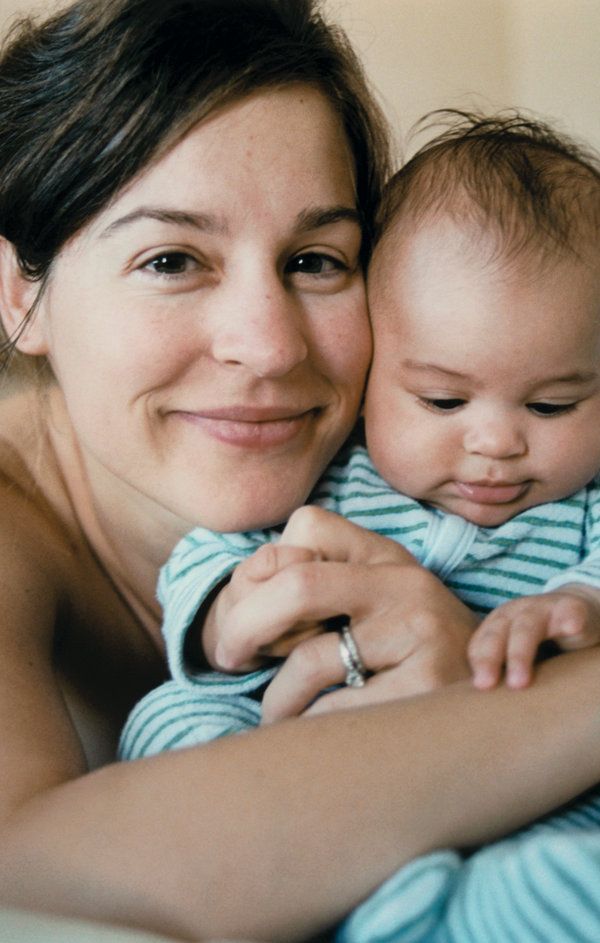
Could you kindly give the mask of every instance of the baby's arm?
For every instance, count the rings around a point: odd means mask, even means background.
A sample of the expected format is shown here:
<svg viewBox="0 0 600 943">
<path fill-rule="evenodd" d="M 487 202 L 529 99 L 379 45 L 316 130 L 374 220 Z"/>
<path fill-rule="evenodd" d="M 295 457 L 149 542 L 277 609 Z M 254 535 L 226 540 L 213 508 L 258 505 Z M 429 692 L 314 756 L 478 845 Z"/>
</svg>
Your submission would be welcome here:
<svg viewBox="0 0 600 943">
<path fill-rule="evenodd" d="M 576 564 L 561 570 L 547 582 L 541 594 L 513 600 L 500 606 L 487 616 L 470 640 L 468 654 L 476 686 L 482 690 L 497 685 L 506 664 L 506 681 L 509 687 L 520 688 L 527 686 L 531 680 L 532 668 L 539 646 L 546 641 L 553 641 L 563 652 L 598 645 L 600 641 L 600 488 L 596 485 L 589 491 L 583 529 L 584 541 L 583 558 Z"/>
<path fill-rule="evenodd" d="M 512 600 L 503 604 L 489 614 L 472 636 L 467 649 L 475 686 L 481 689 L 493 688 L 499 681 L 505 665 L 507 686 L 514 688 L 525 688 L 531 681 L 533 664 L 540 645 L 546 641 L 553 641 L 564 651 L 586 648 L 600 644 L 600 589 L 585 584 L 567 584 L 554 591 Z"/>
<path fill-rule="evenodd" d="M 237 565 L 249 557 L 269 539 L 265 532 L 245 534 L 222 535 L 197 527 L 178 543 L 166 565 L 162 568 L 158 584 L 158 597 L 163 609 L 163 630 L 171 675 L 177 682 L 185 685 L 207 670 L 212 665 L 202 647 L 202 629 L 206 610 L 219 591 L 230 579 Z"/>
</svg>

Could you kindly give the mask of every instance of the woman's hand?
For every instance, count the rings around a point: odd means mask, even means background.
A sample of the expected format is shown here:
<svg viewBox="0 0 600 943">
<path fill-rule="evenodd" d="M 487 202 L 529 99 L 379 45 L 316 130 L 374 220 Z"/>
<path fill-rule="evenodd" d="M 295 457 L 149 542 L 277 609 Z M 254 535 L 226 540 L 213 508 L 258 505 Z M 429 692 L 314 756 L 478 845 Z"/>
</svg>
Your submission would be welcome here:
<svg viewBox="0 0 600 943">
<path fill-rule="evenodd" d="M 407 550 L 393 541 L 366 530 L 322 509 L 306 506 L 293 514 L 278 545 L 270 545 L 262 560 L 256 554 L 251 568 L 241 575 L 229 598 L 220 603 L 218 640 L 214 647 L 217 664 L 226 670 L 243 670 L 256 664 L 257 655 L 288 654 L 277 647 L 283 643 L 294 648 L 264 696 L 262 721 L 268 723 L 301 713 L 326 687 L 343 684 L 347 673 L 340 659 L 339 634 L 324 631 L 324 621 L 344 613 L 349 617 L 352 633 L 366 668 L 373 674 L 361 689 L 343 687 L 319 698 L 308 710 L 313 713 L 382 701 L 423 692 L 470 676 L 466 655 L 466 646 L 478 620 L 432 574 L 422 568 Z M 305 555 L 294 559 L 299 550 Z"/>
<path fill-rule="evenodd" d="M 269 542 L 237 565 L 226 585 L 221 589 L 208 610 L 202 630 L 202 647 L 205 658 L 214 669 L 226 672 L 249 672 L 264 666 L 266 658 L 286 657 L 304 639 L 323 632 L 323 624 L 315 621 L 299 622 L 281 627 L 266 620 L 254 628 L 248 622 L 249 612 L 253 609 L 258 617 L 263 610 L 263 604 L 269 607 L 269 596 L 276 606 L 278 584 L 272 585 L 273 578 L 288 567 L 309 563 L 319 559 L 318 555 L 306 548 Z"/>
</svg>

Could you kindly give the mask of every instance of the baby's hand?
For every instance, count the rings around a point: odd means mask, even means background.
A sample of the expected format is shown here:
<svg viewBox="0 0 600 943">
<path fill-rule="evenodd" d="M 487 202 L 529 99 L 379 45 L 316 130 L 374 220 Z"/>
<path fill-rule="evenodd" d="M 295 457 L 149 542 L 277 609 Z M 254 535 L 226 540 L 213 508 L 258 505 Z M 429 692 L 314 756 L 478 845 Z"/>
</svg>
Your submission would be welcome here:
<svg viewBox="0 0 600 943">
<path fill-rule="evenodd" d="M 236 567 L 229 581 L 217 595 L 206 616 L 202 632 L 202 645 L 206 659 L 212 667 L 222 671 L 248 672 L 263 666 L 266 657 L 286 657 L 299 642 L 324 630 L 323 626 L 316 622 L 297 623 L 272 639 L 262 639 L 256 648 L 255 656 L 249 660 L 241 663 L 235 658 L 231 658 L 222 644 L 223 628 L 235 606 L 249 596 L 260 586 L 287 567 L 301 563 L 311 562 L 318 558 L 317 554 L 306 548 L 276 543 L 267 543 Z"/>
<path fill-rule="evenodd" d="M 490 689 L 499 682 L 504 664 L 506 671 L 506 683 L 511 688 L 525 688 L 531 681 L 533 664 L 540 644 L 551 639 L 564 651 L 587 648 L 600 644 L 600 591 L 588 586 L 572 584 L 554 592 L 512 600 L 501 605 L 486 617 L 471 638 L 468 647 L 468 657 L 473 673 L 474 685 L 480 689 Z"/>
</svg>

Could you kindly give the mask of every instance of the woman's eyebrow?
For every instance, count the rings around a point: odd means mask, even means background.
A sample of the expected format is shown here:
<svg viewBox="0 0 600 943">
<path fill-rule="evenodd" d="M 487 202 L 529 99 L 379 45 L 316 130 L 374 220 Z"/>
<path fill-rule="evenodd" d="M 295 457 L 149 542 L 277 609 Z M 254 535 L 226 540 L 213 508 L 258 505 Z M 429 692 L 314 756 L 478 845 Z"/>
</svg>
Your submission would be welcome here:
<svg viewBox="0 0 600 943">
<path fill-rule="evenodd" d="M 125 226 L 146 219 L 151 219 L 162 222 L 190 227 L 204 232 L 215 233 L 224 233 L 228 230 L 226 222 L 210 214 L 194 213 L 172 209 L 166 209 L 150 207 L 141 207 L 112 222 L 100 233 L 100 238 L 109 237 Z"/>
<path fill-rule="evenodd" d="M 303 210 L 296 218 L 296 232 L 301 233 L 335 224 L 339 222 L 349 221 L 362 227 L 362 216 L 356 208 L 342 205 L 328 207 L 319 207 Z"/>
<path fill-rule="evenodd" d="M 107 238 L 126 226 L 145 219 L 151 219 L 175 225 L 187 226 L 208 233 L 226 234 L 228 230 L 227 222 L 214 215 L 206 213 L 192 213 L 180 210 L 155 207 L 142 206 L 110 223 L 100 234 L 100 238 Z M 295 219 L 295 232 L 303 233 L 345 221 L 349 221 L 361 227 L 361 215 L 355 208 L 341 205 L 326 207 L 316 207 L 304 210 Z"/>
</svg>

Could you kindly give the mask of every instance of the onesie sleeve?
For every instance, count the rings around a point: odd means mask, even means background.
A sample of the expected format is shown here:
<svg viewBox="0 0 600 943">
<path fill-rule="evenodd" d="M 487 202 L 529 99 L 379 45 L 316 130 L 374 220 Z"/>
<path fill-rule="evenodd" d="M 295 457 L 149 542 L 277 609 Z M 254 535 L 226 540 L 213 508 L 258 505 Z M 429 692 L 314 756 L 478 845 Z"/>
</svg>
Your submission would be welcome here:
<svg viewBox="0 0 600 943">
<path fill-rule="evenodd" d="M 163 608 L 163 633 L 166 644 L 169 668 L 173 679 L 184 685 L 194 683 L 199 677 L 206 678 L 206 673 L 198 672 L 186 663 L 184 657 L 184 646 L 186 633 L 200 607 L 214 588 L 231 574 L 236 566 L 274 536 L 269 531 L 257 531 L 246 534 L 217 534 L 202 528 L 196 528 L 178 543 L 169 560 L 160 573 L 157 592 L 158 598 Z M 234 686 L 241 691 L 252 690 L 260 684 L 262 675 L 268 680 L 274 672 L 270 669 L 242 676 L 237 681 L 235 676 L 222 676 L 230 692 Z M 214 682 L 220 677 L 218 673 L 210 672 Z"/>
</svg>

